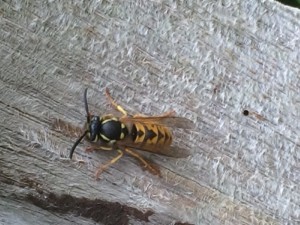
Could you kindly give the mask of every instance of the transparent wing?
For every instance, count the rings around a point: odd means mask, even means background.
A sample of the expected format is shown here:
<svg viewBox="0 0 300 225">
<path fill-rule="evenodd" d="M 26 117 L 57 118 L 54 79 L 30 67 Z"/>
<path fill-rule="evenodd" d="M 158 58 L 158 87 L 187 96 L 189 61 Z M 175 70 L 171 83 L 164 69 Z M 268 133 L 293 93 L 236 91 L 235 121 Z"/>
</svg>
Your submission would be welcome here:
<svg viewBox="0 0 300 225">
<path fill-rule="evenodd" d="M 126 117 L 120 118 L 120 121 L 126 123 L 126 122 L 130 122 L 135 123 L 135 122 L 151 124 L 163 125 L 169 127 L 179 128 L 186 129 L 192 129 L 195 127 L 194 123 L 190 120 L 186 118 L 181 117 L 177 117 L 171 116 L 173 117 L 157 116 L 152 116 L 154 117 L 148 116 L 150 117 L 144 116 L 139 116 L 137 117 Z"/>
<path fill-rule="evenodd" d="M 123 148 L 127 148 L 125 147 L 131 148 L 137 150 L 149 152 L 156 154 L 172 157 L 177 158 L 185 158 L 192 154 L 190 150 L 186 148 L 170 145 L 172 146 L 168 146 L 156 144 L 143 143 L 137 144 L 133 142 L 130 138 L 127 138 L 121 141 L 118 141 L 118 147 Z"/>
</svg>

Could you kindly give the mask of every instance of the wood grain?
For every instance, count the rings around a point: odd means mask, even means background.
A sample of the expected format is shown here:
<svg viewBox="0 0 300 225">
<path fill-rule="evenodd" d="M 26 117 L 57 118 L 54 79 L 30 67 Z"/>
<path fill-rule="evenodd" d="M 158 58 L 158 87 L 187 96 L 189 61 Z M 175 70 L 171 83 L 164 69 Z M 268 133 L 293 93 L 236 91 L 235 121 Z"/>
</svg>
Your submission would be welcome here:
<svg viewBox="0 0 300 225">
<path fill-rule="evenodd" d="M 300 224 L 300 151 L 299 140 L 300 38 L 300 12 L 271 1 L 123 1 L 76 1 L 71 2 L 55 1 L 0 1 L 0 200 L 0 224 L 103 224 L 287 224 Z M 112 111 L 104 95 L 105 88 L 109 87 L 114 98 L 131 112 L 156 115 L 173 109 L 178 115 L 192 120 L 196 127 L 192 131 L 174 130 L 175 142 L 190 149 L 194 153 L 186 159 L 174 159 L 150 154 L 146 155 L 161 169 L 162 179 L 143 170 L 135 160 L 127 155 L 101 175 L 101 181 L 93 179 L 95 168 L 113 157 L 116 152 L 101 152 L 87 153 L 82 151 L 89 145 L 85 142 L 79 145 L 73 161 L 67 158 L 71 147 L 78 136 L 85 119 L 85 112 L 82 99 L 83 91 L 88 86 L 90 110 L 96 113 L 102 114 Z M 55 129 L 55 119 L 61 120 L 79 129 L 67 132 L 69 128 Z"/>
</svg>

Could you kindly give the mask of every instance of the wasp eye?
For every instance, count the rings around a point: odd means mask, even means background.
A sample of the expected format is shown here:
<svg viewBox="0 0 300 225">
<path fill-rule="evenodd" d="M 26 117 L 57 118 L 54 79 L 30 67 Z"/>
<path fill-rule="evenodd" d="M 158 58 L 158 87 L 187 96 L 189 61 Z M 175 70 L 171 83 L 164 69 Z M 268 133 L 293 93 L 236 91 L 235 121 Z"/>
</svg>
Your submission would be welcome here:
<svg viewBox="0 0 300 225">
<path fill-rule="evenodd" d="M 91 132 L 88 132 L 87 135 L 88 140 L 92 142 L 97 142 L 98 138 L 97 134 L 91 134 Z"/>
<path fill-rule="evenodd" d="M 89 140 L 94 142 L 97 141 L 97 138 L 100 131 L 101 125 L 100 118 L 97 116 L 92 116 L 89 126 Z"/>
</svg>

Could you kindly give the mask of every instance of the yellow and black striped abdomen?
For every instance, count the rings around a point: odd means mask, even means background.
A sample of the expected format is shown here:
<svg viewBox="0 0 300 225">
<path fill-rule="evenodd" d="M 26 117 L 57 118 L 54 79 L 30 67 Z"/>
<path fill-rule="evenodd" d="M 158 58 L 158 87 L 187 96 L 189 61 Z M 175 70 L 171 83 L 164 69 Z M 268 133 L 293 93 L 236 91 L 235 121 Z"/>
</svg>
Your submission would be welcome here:
<svg viewBox="0 0 300 225">
<path fill-rule="evenodd" d="M 133 125 L 131 132 L 132 139 L 135 144 L 139 144 L 144 145 L 142 144 L 148 145 L 167 146 L 171 145 L 172 141 L 172 135 L 170 131 L 167 127 L 161 125 L 135 122 Z"/>
</svg>

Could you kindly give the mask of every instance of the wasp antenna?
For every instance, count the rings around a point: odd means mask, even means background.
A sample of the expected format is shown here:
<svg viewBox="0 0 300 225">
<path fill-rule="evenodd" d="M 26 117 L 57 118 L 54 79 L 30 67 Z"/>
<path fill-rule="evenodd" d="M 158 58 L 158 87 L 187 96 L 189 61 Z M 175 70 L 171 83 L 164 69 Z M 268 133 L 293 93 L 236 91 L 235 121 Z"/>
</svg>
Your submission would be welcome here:
<svg viewBox="0 0 300 225">
<path fill-rule="evenodd" d="M 74 144 L 70 152 L 70 156 L 69 154 L 70 159 L 72 159 L 72 156 L 77 146 L 86 135 L 88 132 L 88 130 L 87 130 L 81 135 L 83 136 L 80 136 L 76 142 Z"/>
<path fill-rule="evenodd" d="M 88 88 L 86 88 L 84 92 L 84 101 L 86 113 L 87 115 L 86 114 L 87 118 L 87 122 L 90 123 L 90 115 L 88 107 L 87 96 L 87 92 Z"/>
</svg>

